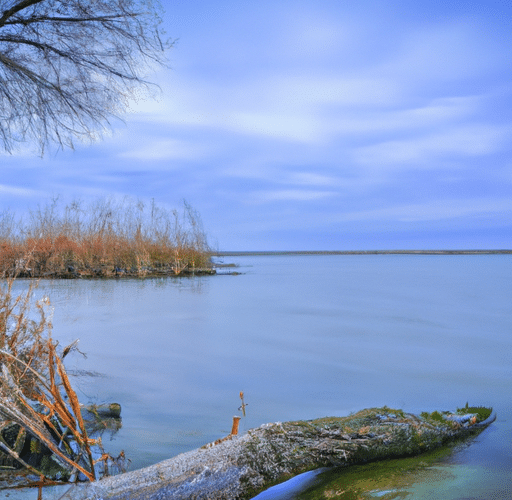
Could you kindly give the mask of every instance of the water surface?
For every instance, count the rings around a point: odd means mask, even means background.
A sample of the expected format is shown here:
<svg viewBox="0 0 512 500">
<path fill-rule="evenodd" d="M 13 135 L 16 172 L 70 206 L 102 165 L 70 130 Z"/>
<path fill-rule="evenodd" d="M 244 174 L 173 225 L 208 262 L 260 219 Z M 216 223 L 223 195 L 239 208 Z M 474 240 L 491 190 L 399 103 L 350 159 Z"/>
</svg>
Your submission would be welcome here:
<svg viewBox="0 0 512 500">
<path fill-rule="evenodd" d="M 249 256 L 224 258 L 237 264 L 240 275 L 174 279 L 99 281 L 94 280 L 41 282 L 35 296 L 49 295 L 54 306 L 54 336 L 63 346 L 78 338 L 86 359 L 77 354 L 65 359 L 80 399 L 85 402 L 119 402 L 122 406 L 123 427 L 115 436 L 104 436 L 105 448 L 113 455 L 124 449 L 133 470 L 195 448 L 230 433 L 232 416 L 239 413 L 239 391 L 245 391 L 248 416 L 241 421 L 241 432 L 266 422 L 346 415 L 366 407 L 385 405 L 413 412 L 453 409 L 464 404 L 491 405 L 497 410 L 498 420 L 469 447 L 457 450 L 423 474 L 400 496 L 380 498 L 511 499 L 512 437 L 511 425 L 512 377 L 512 261 L 510 255 L 305 255 L 301 256 Z"/>
</svg>

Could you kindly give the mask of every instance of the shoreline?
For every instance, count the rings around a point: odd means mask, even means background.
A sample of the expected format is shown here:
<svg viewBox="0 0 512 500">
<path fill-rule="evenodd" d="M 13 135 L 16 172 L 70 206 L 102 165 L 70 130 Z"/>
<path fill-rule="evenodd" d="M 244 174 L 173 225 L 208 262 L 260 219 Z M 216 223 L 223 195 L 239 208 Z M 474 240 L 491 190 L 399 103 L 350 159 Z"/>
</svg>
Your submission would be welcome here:
<svg viewBox="0 0 512 500">
<path fill-rule="evenodd" d="M 484 420 L 478 421 L 476 415 L 469 413 L 463 415 L 447 412 L 416 415 L 386 407 L 363 410 L 345 417 L 327 417 L 311 420 L 269 423 L 248 431 L 239 437 L 236 432 L 216 441 L 145 468 L 106 478 L 90 483 L 72 485 L 60 500 L 141 500 L 207 498 L 211 500 L 249 500 L 270 487 L 283 482 L 304 472 L 326 467 L 345 467 L 386 459 L 418 455 L 481 432 L 495 420 L 496 416 L 492 413 Z"/>
<path fill-rule="evenodd" d="M 323 251 L 220 251 L 211 253 L 212 257 L 253 256 L 267 256 L 322 255 L 507 255 L 512 254 L 512 249 L 485 249 L 463 250 L 457 250 L 356 250 L 334 251 L 329 250 Z"/>
<path fill-rule="evenodd" d="M 210 266 L 206 267 L 192 267 L 186 266 L 180 270 L 171 265 L 157 266 L 144 266 L 140 268 L 121 269 L 113 265 L 107 265 L 103 264 L 93 267 L 76 268 L 72 265 L 67 266 L 66 270 L 61 269 L 36 273 L 33 269 L 21 269 L 3 273 L 3 278 L 14 277 L 21 279 L 117 279 L 136 278 L 141 279 L 148 278 L 209 276 L 221 274 L 239 274 L 237 273 L 217 273 L 216 268 L 235 267 L 235 265 L 210 262 Z M 512 255 L 512 249 L 478 249 L 462 250 L 325 250 L 321 251 L 313 250 L 281 251 L 264 250 L 260 251 L 224 251 L 208 252 L 209 258 L 219 257 L 249 257 L 272 256 L 322 256 L 337 255 L 341 256 L 360 255 L 429 255 L 434 256 L 445 255 Z"/>
<path fill-rule="evenodd" d="M 217 274 L 215 267 L 207 268 L 186 268 L 177 272 L 172 268 L 168 268 L 160 269 L 150 268 L 139 270 L 118 270 L 112 269 L 112 266 L 104 266 L 104 267 L 92 269 L 81 269 L 69 271 L 50 271 L 42 273 L 37 273 L 32 271 L 24 272 L 18 272 L 15 277 L 17 279 L 38 279 L 85 280 L 100 280 L 107 279 L 122 280 L 127 279 L 174 278 L 178 278 L 200 276 L 212 276 Z"/>
</svg>

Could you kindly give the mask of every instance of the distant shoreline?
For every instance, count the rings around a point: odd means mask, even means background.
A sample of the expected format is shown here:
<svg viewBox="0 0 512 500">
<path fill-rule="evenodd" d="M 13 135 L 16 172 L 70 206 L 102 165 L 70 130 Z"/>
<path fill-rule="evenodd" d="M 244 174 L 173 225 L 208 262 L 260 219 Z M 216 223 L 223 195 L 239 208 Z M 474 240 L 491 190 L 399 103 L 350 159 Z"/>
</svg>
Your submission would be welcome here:
<svg viewBox="0 0 512 500">
<path fill-rule="evenodd" d="M 477 255 L 500 254 L 512 254 L 512 250 L 500 249 L 502 250 L 483 250 L 478 250 L 368 250 L 346 251 L 224 251 L 212 252 L 212 256 L 216 257 L 229 256 L 277 256 L 281 255 L 285 256 L 302 255 L 392 255 L 396 254 L 401 255 Z"/>
</svg>

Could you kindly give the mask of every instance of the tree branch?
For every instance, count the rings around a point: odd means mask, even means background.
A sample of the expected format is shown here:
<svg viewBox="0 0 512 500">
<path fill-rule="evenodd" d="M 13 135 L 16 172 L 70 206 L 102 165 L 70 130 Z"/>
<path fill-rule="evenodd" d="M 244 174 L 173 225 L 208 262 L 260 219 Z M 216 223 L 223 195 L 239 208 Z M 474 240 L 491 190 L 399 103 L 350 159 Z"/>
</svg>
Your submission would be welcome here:
<svg viewBox="0 0 512 500">
<path fill-rule="evenodd" d="M 3 25 L 15 25 L 19 24 L 26 25 L 42 22 L 56 22 L 69 23 L 92 22 L 103 22 L 136 17 L 140 15 L 139 13 L 128 13 L 121 15 L 104 16 L 76 18 L 66 17 L 54 17 L 46 16 L 27 18 L 22 18 L 4 22 Z"/>
<path fill-rule="evenodd" d="M 122 79 L 138 81 L 140 80 L 135 76 L 119 72 L 112 67 L 98 61 L 94 61 L 85 57 L 74 57 L 78 54 L 67 51 L 63 51 L 51 45 L 30 40 L 21 37 L 13 36 L 9 36 L 5 37 L 0 37 L 0 42 L 7 42 L 32 46 L 44 52 L 49 51 L 54 53 L 64 59 L 70 60 L 72 62 L 77 65 L 88 67 L 89 66 L 106 71 Z M 28 69 L 23 67 L 23 72 L 27 74 Z M 0 53 L 0 61 L 5 63 Z M 15 64 L 12 60 L 10 64 L 14 65 Z"/>
<path fill-rule="evenodd" d="M 128 105 L 128 99 L 133 96 L 136 84 L 148 89 L 152 84 L 146 80 L 145 71 L 154 69 L 154 63 L 165 66 L 164 55 L 166 49 L 172 46 L 172 42 L 160 38 L 159 25 L 161 20 L 155 0 L 0 0 L 0 5 L 12 6 L 0 13 L 0 149 L 11 150 L 13 145 L 28 140 L 35 141 L 42 150 L 53 142 L 59 145 L 72 147 L 73 138 L 95 138 L 106 128 L 110 128 L 109 117 L 118 117 Z"/>
<path fill-rule="evenodd" d="M 22 65 L 17 63 L 0 52 L 0 62 L 11 69 L 27 77 L 35 83 L 39 84 L 49 89 L 58 90 L 58 87 L 44 78 Z"/>
<path fill-rule="evenodd" d="M 43 2 L 45 0 L 23 0 L 8 10 L 3 12 L 2 17 L 0 17 L 0 27 L 4 25 L 6 20 L 13 16 L 15 14 L 26 8 L 39 3 Z"/>
</svg>

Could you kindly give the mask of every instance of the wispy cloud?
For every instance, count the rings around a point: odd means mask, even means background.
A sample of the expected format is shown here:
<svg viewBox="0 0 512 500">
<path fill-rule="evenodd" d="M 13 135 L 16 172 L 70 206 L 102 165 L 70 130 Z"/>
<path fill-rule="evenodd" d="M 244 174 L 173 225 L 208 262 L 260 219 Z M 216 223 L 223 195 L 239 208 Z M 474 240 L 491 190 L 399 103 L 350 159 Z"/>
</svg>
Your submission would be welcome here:
<svg viewBox="0 0 512 500">
<path fill-rule="evenodd" d="M 150 162 L 156 160 L 186 160 L 197 159 L 205 156 L 204 148 L 196 143 L 190 143 L 186 141 L 177 139 L 150 139 L 146 140 L 139 140 L 137 144 L 131 146 L 124 144 L 125 149 L 118 152 L 118 157 L 133 160 L 138 160 L 146 162 Z"/>
<path fill-rule="evenodd" d="M 500 218 L 506 214 L 512 214 L 512 200 L 505 198 L 496 199 L 490 198 L 474 198 L 470 199 L 439 199 L 422 203 L 395 205 L 386 207 L 338 214 L 334 219 L 338 221 L 380 221 L 417 222 L 436 221 L 466 217 L 473 217 L 499 213 Z"/>
<path fill-rule="evenodd" d="M 373 166 L 386 165 L 413 168 L 419 166 L 433 169 L 443 165 L 442 158 L 452 159 L 492 154 L 501 150 L 505 139 L 510 135 L 511 126 L 494 126 L 490 124 L 476 124 L 474 125 L 463 125 L 454 128 L 450 127 L 439 133 L 416 136 L 405 139 L 387 141 L 356 149 L 354 153 L 355 160 L 360 164 Z"/>
<path fill-rule="evenodd" d="M 336 116 L 329 118 L 329 129 L 325 131 L 333 136 L 340 134 L 351 137 L 377 133 L 408 134 L 412 131 L 425 130 L 439 130 L 439 126 L 446 127 L 473 119 L 478 119 L 480 113 L 489 99 L 490 95 L 472 95 L 466 96 L 431 98 L 426 98 L 426 104 L 410 106 L 408 102 L 389 108 L 378 108 L 372 107 L 354 110 L 343 110 Z"/>
<path fill-rule="evenodd" d="M 504 55 L 503 46 L 498 37 L 486 30 L 475 20 L 467 17 L 431 24 L 426 24 L 422 26 L 415 26 L 411 29 L 405 29 L 401 44 L 393 57 L 386 60 L 375 68 L 378 74 L 392 76 L 404 82 L 408 82 L 413 90 L 428 82 L 445 83 L 453 81 L 461 81 L 473 78 L 481 78 L 487 73 L 502 65 L 502 59 Z"/>
<path fill-rule="evenodd" d="M 310 186 L 332 186 L 336 185 L 339 181 L 335 177 L 326 175 L 319 174 L 314 172 L 295 172 L 290 175 L 288 181 L 289 183 L 294 184 Z"/>
<path fill-rule="evenodd" d="M 289 201 L 304 202 L 328 198 L 336 195 L 336 193 L 332 191 L 311 190 L 301 189 L 287 189 L 285 190 L 274 190 L 256 191 L 249 194 L 247 199 L 251 203 L 255 203 L 259 204 L 283 201 Z"/>
<path fill-rule="evenodd" d="M 39 196 L 41 193 L 40 191 L 33 189 L 19 187 L 10 185 L 0 184 L 0 194 L 5 195 L 16 197 L 21 197 L 26 198 L 35 196 Z"/>
</svg>

